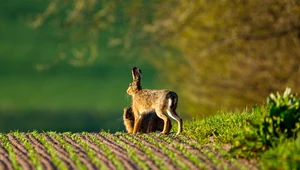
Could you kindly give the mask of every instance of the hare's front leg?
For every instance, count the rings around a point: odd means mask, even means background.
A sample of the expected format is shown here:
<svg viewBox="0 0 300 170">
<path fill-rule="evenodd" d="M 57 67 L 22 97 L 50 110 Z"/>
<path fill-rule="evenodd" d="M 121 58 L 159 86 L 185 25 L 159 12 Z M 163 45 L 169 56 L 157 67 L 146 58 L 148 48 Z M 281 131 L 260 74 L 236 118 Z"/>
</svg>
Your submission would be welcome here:
<svg viewBox="0 0 300 170">
<path fill-rule="evenodd" d="M 168 134 L 168 132 L 170 128 L 169 125 L 170 127 L 170 122 L 168 121 L 170 121 L 167 116 L 163 113 L 163 110 L 159 109 L 157 109 L 155 110 L 158 117 L 162 119 L 163 119 L 164 123 L 164 127 L 162 132 L 160 133 L 163 134 Z"/>
<path fill-rule="evenodd" d="M 134 123 L 133 134 L 136 134 L 140 128 L 142 120 L 142 118 L 143 116 L 139 114 L 140 115 L 135 115 L 135 119 Z"/>
</svg>

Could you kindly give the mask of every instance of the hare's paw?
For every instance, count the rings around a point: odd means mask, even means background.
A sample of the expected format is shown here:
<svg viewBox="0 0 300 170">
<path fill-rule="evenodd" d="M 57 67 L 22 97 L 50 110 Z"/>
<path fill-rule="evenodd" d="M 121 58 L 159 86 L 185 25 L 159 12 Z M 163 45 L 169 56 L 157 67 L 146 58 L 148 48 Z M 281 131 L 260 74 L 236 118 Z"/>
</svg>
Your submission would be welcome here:
<svg viewBox="0 0 300 170">
<path fill-rule="evenodd" d="M 168 132 L 163 132 L 163 131 L 159 134 L 162 135 L 168 135 Z"/>
<path fill-rule="evenodd" d="M 177 132 L 176 135 L 177 136 L 181 134 L 181 132 Z"/>
</svg>

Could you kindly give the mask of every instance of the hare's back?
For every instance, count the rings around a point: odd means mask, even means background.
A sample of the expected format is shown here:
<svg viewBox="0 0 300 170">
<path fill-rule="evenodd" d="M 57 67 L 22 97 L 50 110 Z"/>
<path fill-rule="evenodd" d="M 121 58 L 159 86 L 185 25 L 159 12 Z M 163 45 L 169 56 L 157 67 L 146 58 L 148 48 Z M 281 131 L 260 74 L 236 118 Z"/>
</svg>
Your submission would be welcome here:
<svg viewBox="0 0 300 170">
<path fill-rule="evenodd" d="M 159 105 L 165 105 L 165 102 L 167 102 L 166 98 L 167 94 L 171 91 L 167 90 L 154 90 L 144 89 L 140 91 L 134 96 L 134 100 L 139 107 L 143 107 L 149 109 L 155 107 Z"/>
<path fill-rule="evenodd" d="M 170 91 L 171 90 L 156 90 L 144 89 L 140 91 L 138 95 L 139 96 L 145 99 L 148 99 L 155 100 L 163 98 L 163 100 L 166 96 Z"/>
</svg>

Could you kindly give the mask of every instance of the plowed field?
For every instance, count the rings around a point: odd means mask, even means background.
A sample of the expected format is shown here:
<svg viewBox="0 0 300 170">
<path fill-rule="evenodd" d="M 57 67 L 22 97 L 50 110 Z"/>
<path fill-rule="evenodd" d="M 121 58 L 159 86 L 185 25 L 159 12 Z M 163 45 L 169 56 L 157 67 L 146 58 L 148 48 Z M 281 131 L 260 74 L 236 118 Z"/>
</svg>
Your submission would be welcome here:
<svg viewBox="0 0 300 170">
<path fill-rule="evenodd" d="M 104 132 L 98 133 L 57 133 L 53 132 L 41 133 L 34 132 L 30 133 L 23 133 L 15 132 L 7 134 L 0 134 L 0 169 L 62 169 L 149 169 L 157 170 L 162 169 L 170 170 L 175 169 L 245 169 L 258 169 L 254 164 L 244 160 L 230 159 L 223 156 L 226 151 L 219 148 L 217 149 L 211 145 L 206 145 L 202 146 L 196 142 L 183 136 L 162 136 L 155 134 L 148 134 L 130 135 L 123 133 L 112 134 Z"/>
</svg>

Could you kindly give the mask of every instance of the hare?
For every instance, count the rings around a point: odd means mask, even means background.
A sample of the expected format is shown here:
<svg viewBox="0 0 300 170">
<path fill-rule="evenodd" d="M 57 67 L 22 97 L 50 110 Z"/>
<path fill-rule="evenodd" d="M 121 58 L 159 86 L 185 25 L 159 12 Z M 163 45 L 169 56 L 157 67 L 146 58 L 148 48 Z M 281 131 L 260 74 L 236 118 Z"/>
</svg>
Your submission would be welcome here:
<svg viewBox="0 0 300 170">
<path fill-rule="evenodd" d="M 178 97 L 176 93 L 172 91 L 168 90 L 156 90 L 142 89 L 141 82 L 142 73 L 139 68 L 133 67 L 132 72 L 133 82 L 129 86 L 127 90 L 127 94 L 132 96 L 132 110 L 134 114 L 135 121 L 134 122 L 134 127 L 132 133 L 137 133 L 138 129 L 140 128 L 143 117 L 150 112 L 155 111 L 157 116 L 162 119 L 163 119 L 164 123 L 162 134 L 168 134 L 169 124 L 170 120 L 168 118 L 164 113 L 165 110 L 170 117 L 178 122 L 178 130 L 176 134 L 178 135 L 182 132 L 182 128 L 183 124 L 182 119 L 177 115 L 176 110 L 178 101 Z"/>
<path fill-rule="evenodd" d="M 163 131 L 164 123 L 164 121 L 157 116 L 155 112 L 150 112 L 144 117 L 141 123 L 141 127 L 138 130 L 138 132 L 142 133 L 146 133 L 159 131 Z M 132 111 L 132 107 L 128 107 L 124 108 L 124 115 L 123 113 L 124 124 L 128 133 L 132 133 L 134 125 L 135 118 L 133 113 Z M 169 126 L 168 124 L 169 129 L 167 129 L 167 133 L 169 133 L 171 129 L 172 125 L 171 126 L 171 121 L 169 121 Z"/>
</svg>

